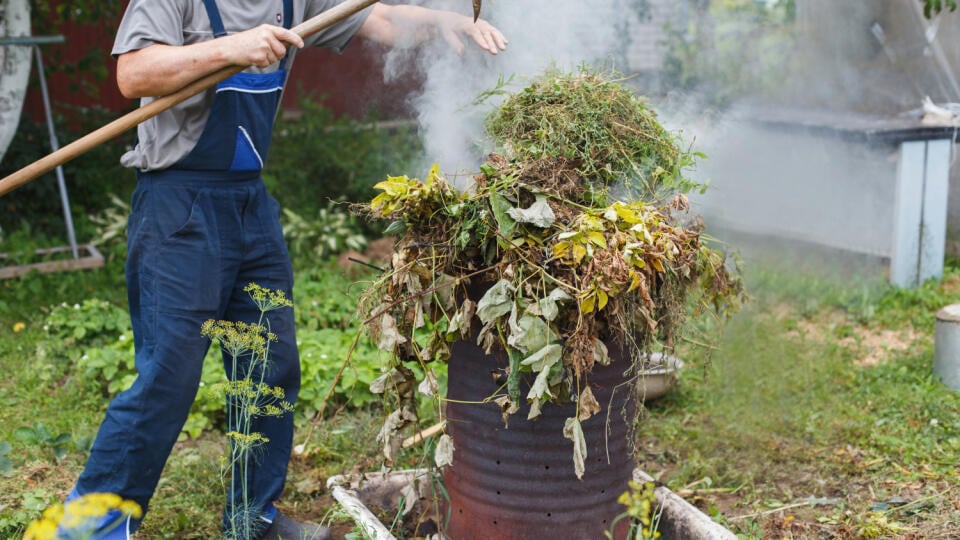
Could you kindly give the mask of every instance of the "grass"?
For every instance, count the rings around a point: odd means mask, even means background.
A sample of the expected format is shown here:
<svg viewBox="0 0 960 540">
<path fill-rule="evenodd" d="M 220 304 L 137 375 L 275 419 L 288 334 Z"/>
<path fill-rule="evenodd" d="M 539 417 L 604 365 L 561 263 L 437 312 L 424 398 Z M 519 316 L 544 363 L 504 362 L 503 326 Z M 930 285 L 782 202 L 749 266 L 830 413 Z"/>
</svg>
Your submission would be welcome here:
<svg viewBox="0 0 960 540">
<path fill-rule="evenodd" d="M 951 261 L 941 282 L 906 291 L 882 286 L 853 286 L 829 279 L 755 268 L 747 276 L 754 298 L 722 331 L 703 322 L 695 339 L 714 335 L 716 349 L 685 347 L 680 351 L 687 364 L 674 391 L 647 407 L 638 445 L 643 468 L 744 538 L 950 538 L 960 521 L 960 483 L 956 457 L 960 452 L 960 394 L 945 388 L 932 375 L 934 312 L 941 306 L 960 301 L 960 268 Z M 96 297 L 124 305 L 121 264 L 114 260 L 105 269 L 27 278 L 0 283 L 0 367 L 6 375 L 0 385 L 0 443 L 11 443 L 11 468 L 0 474 L 0 538 L 19 538 L 24 525 L 49 504 L 61 500 L 73 484 L 106 405 L 100 387 L 75 376 L 68 366 L 51 365 L 36 354 L 47 306 Z M 333 413 L 314 429 L 302 418 L 295 443 L 305 447 L 292 461 L 283 509 L 298 517 L 331 521 L 342 534 L 352 529 L 325 490 L 326 478 L 341 473 L 378 470 L 382 463 L 375 437 L 383 416 L 378 406 Z M 222 434 L 212 433 L 178 444 L 169 461 L 141 538 L 209 538 L 217 536 L 223 500 L 218 465 L 224 446 Z M 414 450 L 399 465 L 421 466 L 424 450 Z M 25 433 L 38 431 L 41 422 L 49 436 L 28 438 Z"/>
<path fill-rule="evenodd" d="M 787 277 L 787 281 L 754 282 L 756 297 L 748 309 L 734 318 L 722 334 L 709 362 L 693 350 L 677 391 L 648 408 L 641 443 L 643 467 L 745 538 L 842 538 L 949 537 L 960 518 L 960 486 L 956 456 L 960 448 L 960 396 L 940 383 L 932 374 L 934 312 L 940 307 L 960 300 L 954 285 L 960 276 L 955 265 L 948 268 L 943 284 L 929 283 L 911 292 L 879 286 L 861 296 L 820 278 Z M 905 334 L 903 341 L 878 342 L 870 337 Z"/>
</svg>

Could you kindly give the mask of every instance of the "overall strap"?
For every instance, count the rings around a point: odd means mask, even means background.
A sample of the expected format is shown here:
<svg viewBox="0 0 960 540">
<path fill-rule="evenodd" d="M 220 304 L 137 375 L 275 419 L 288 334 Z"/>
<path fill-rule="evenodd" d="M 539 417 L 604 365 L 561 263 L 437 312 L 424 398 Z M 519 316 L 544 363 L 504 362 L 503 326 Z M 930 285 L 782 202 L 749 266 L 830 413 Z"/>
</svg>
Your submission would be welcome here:
<svg viewBox="0 0 960 540">
<path fill-rule="evenodd" d="M 293 0 L 283 0 L 283 7 L 284 11 L 283 16 L 283 27 L 288 30 L 292 28 L 293 16 Z M 283 59 L 280 64 L 280 69 L 287 69 L 292 55 L 289 47 L 288 49 L 288 54 Z"/>
<path fill-rule="evenodd" d="M 284 0 L 283 3 L 284 12 L 284 16 L 283 27 L 287 29 L 292 29 L 293 13 L 293 0 Z"/>
<path fill-rule="evenodd" d="M 219 38 L 227 35 L 219 10 L 216 4 L 215 0 L 203 0 L 203 3 L 211 23 L 211 26 L 215 37 Z"/>
</svg>

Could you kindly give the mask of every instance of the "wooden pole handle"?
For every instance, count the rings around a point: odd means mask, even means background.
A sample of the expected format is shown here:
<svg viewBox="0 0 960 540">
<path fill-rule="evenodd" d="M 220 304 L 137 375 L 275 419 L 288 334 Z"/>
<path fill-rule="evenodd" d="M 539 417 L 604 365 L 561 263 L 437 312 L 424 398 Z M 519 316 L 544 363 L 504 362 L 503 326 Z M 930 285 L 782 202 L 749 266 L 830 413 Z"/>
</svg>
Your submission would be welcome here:
<svg viewBox="0 0 960 540">
<path fill-rule="evenodd" d="M 0 197 L 38 177 L 106 142 L 126 131 L 197 94 L 244 70 L 248 66 L 230 66 L 202 77 L 177 92 L 157 99 L 64 146 L 60 149 L 0 180 Z M 346 0 L 346 1 L 294 27 L 292 31 L 305 38 L 327 28 L 376 3 L 379 0 Z"/>
</svg>

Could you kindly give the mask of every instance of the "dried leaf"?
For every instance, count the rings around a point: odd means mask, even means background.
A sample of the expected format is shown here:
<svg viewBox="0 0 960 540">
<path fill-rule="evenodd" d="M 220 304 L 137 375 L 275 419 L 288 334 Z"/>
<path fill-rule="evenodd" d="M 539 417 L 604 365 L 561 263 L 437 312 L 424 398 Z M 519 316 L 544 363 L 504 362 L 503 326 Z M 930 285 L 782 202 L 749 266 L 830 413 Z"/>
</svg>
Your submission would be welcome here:
<svg viewBox="0 0 960 540">
<path fill-rule="evenodd" d="M 581 422 L 588 419 L 602 410 L 589 385 L 587 385 L 581 393 L 578 400 L 578 418 Z"/>
<path fill-rule="evenodd" d="M 502 396 L 494 399 L 494 402 L 497 403 L 501 410 L 502 418 L 506 427 L 509 421 L 509 417 L 519 411 L 519 406 L 508 396 Z"/>
<path fill-rule="evenodd" d="M 541 402 L 539 398 L 535 398 L 530 401 L 530 408 L 528 413 L 527 420 L 533 420 L 541 414 Z"/>
<path fill-rule="evenodd" d="M 431 367 L 426 373 L 423 381 L 418 386 L 418 390 L 422 395 L 429 396 L 435 396 L 440 386 L 439 385 L 434 371 Z"/>
<path fill-rule="evenodd" d="M 453 460 L 454 446 L 452 437 L 447 434 L 443 434 L 438 440 L 435 450 L 435 454 L 434 458 L 437 468 L 442 468 L 453 464 Z"/>
<path fill-rule="evenodd" d="M 407 339 L 401 335 L 397 327 L 395 319 L 390 315 L 385 313 L 380 317 L 378 349 L 390 352 L 394 351 L 395 347 L 399 345 L 407 342 Z"/>
<path fill-rule="evenodd" d="M 605 366 L 610 365 L 611 361 L 607 347 L 601 339 L 593 338 L 593 355 L 594 363 L 600 365 Z"/>
<path fill-rule="evenodd" d="M 404 374 L 395 368 L 391 368 L 390 370 L 373 380 L 369 385 L 370 391 L 375 394 L 383 394 L 388 388 L 392 389 L 404 381 L 406 378 Z"/>
<path fill-rule="evenodd" d="M 565 419 L 565 424 L 563 430 L 564 437 L 573 441 L 573 455 L 574 469 L 577 477 L 581 480 L 585 470 L 585 463 L 587 455 L 587 448 L 585 439 L 580 422 L 576 417 Z"/>
<path fill-rule="evenodd" d="M 409 424 L 416 421 L 417 417 L 415 413 L 405 406 L 400 409 L 396 410 L 389 415 L 382 426 L 377 436 L 376 441 L 383 444 L 383 453 L 388 462 L 392 463 L 402 446 L 403 438 L 400 431 Z"/>
</svg>

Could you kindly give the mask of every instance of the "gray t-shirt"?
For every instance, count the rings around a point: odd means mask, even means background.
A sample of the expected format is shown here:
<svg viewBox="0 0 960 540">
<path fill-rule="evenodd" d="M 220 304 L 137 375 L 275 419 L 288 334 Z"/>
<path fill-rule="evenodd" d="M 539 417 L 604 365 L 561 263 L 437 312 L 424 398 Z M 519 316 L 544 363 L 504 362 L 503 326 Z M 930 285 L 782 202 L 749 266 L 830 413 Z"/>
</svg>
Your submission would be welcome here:
<svg viewBox="0 0 960 540">
<path fill-rule="evenodd" d="M 158 43 L 179 46 L 213 39 L 213 31 L 202 0 L 131 0 L 120 24 L 112 52 L 116 56 Z M 146 171 L 166 168 L 174 164 L 188 154 L 200 138 L 215 94 L 213 89 L 209 89 L 146 121 L 138 126 L 138 146 L 121 157 L 121 164 Z M 252 28 L 264 23 L 282 25 L 283 0 L 218 0 L 217 4 L 226 30 L 230 34 Z M 305 45 L 328 48 L 341 52 L 368 16 L 371 7 L 327 29 L 319 32 L 305 40 Z M 293 0 L 294 19 L 291 28 L 339 3 L 343 0 Z M 266 69 L 251 69 L 251 71 L 268 72 L 278 69 L 278 63 Z M 288 68 L 292 67 L 295 47 L 287 63 Z M 150 103 L 153 98 L 143 98 L 140 105 Z"/>
</svg>

